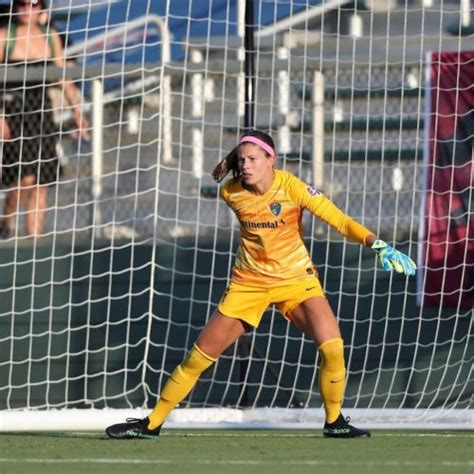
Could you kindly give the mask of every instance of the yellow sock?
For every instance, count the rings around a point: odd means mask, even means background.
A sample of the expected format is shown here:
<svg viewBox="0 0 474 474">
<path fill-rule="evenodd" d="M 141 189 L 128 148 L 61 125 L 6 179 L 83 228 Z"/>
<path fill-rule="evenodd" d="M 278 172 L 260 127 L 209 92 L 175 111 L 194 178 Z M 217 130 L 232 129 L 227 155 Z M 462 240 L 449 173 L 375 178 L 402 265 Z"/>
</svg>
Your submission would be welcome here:
<svg viewBox="0 0 474 474">
<path fill-rule="evenodd" d="M 324 342 L 319 348 L 322 360 L 320 365 L 319 380 L 320 391 L 324 406 L 326 415 L 326 421 L 330 423 L 334 422 L 339 416 L 345 388 L 345 370 L 343 342 L 342 338 L 334 338 Z"/>
<path fill-rule="evenodd" d="M 149 416 L 149 421 L 148 429 L 154 429 L 161 425 L 173 408 L 187 396 L 194 386 L 201 374 L 214 363 L 216 359 L 206 354 L 195 344 L 186 358 L 173 371 L 161 390 L 160 398 L 152 412 Z"/>
</svg>

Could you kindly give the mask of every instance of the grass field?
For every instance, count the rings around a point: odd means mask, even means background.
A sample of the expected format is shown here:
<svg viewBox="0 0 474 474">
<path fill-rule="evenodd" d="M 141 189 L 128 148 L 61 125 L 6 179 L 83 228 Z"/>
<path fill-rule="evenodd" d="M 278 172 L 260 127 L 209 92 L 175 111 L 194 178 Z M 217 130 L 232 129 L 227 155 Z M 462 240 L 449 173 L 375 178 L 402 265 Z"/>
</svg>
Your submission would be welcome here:
<svg viewBox="0 0 474 474">
<path fill-rule="evenodd" d="M 342 440 L 323 439 L 320 432 L 304 431 L 263 431 L 243 430 L 223 431 L 219 430 L 207 431 L 196 430 L 182 431 L 168 430 L 156 441 L 142 440 L 120 441 L 107 439 L 103 433 L 0 433 L 0 474 L 11 474 L 31 472 L 36 474 L 60 472 L 69 473 L 154 473 L 158 472 L 200 474 L 218 473 L 273 474 L 286 473 L 363 473 L 367 474 L 416 473 L 445 474 L 474 473 L 474 432 L 464 431 L 417 432 L 413 431 L 375 431 L 370 439 Z"/>
</svg>

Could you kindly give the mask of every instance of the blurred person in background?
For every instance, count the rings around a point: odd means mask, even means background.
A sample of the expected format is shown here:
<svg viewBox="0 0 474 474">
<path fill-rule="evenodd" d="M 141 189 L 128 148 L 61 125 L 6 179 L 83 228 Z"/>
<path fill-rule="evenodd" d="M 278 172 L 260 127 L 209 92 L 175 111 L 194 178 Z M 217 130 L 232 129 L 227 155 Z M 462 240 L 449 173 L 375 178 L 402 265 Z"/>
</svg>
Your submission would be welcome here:
<svg viewBox="0 0 474 474">
<path fill-rule="evenodd" d="M 0 138 L 3 142 L 2 153 L 2 186 L 8 190 L 6 198 L 3 218 L 0 222 L 0 237 L 7 238 L 12 234 L 14 217 L 22 205 L 26 208 L 25 223 L 27 236 L 35 236 L 43 234 L 48 188 L 57 181 L 59 172 L 59 158 L 56 150 L 57 133 L 53 118 L 51 99 L 48 94 L 49 84 L 43 80 L 38 82 L 5 83 L 3 94 L 3 112 L 0 118 Z M 63 46 L 57 31 L 49 25 L 48 5 L 45 0 L 13 0 L 11 22 L 0 29 L 0 63 L 7 65 L 30 66 L 42 66 L 53 65 L 63 68 L 65 64 Z M 81 110 L 81 93 L 72 81 L 60 81 L 60 85 L 69 104 L 80 138 L 89 139 L 89 125 Z"/>
</svg>

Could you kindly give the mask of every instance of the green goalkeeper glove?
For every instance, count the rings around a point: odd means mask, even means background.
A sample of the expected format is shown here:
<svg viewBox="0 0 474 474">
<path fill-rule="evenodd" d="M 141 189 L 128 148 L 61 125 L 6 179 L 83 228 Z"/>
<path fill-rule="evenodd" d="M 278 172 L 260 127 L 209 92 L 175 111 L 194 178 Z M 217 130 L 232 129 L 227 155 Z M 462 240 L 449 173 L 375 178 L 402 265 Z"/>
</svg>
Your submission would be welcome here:
<svg viewBox="0 0 474 474">
<path fill-rule="evenodd" d="M 371 247 L 378 255 L 378 259 L 381 266 L 385 271 L 395 270 L 398 273 L 403 273 L 408 276 L 415 275 L 416 265 L 410 257 L 395 249 L 390 245 L 383 241 L 378 239 L 373 243 Z"/>
</svg>

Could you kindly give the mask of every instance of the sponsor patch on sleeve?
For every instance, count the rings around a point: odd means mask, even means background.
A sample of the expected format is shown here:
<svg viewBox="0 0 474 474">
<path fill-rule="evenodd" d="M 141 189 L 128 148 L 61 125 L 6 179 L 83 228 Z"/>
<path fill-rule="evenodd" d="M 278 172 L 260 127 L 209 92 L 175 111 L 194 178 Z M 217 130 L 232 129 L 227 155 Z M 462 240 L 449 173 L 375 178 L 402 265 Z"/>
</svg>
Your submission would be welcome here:
<svg viewBox="0 0 474 474">
<path fill-rule="evenodd" d="M 311 196 L 317 196 L 321 194 L 320 191 L 319 191 L 312 186 L 308 185 L 306 188 L 307 193 Z"/>
</svg>

